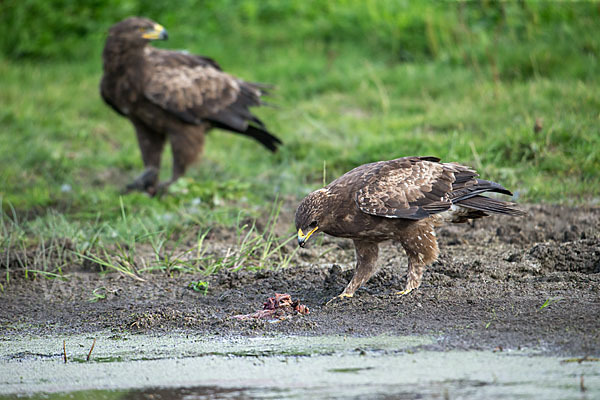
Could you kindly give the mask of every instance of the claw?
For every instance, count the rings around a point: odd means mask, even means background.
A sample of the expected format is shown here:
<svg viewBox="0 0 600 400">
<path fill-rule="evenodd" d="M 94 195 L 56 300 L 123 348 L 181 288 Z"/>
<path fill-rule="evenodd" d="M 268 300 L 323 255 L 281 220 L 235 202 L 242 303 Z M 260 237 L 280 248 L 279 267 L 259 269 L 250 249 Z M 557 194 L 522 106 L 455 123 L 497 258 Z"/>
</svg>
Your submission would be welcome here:
<svg viewBox="0 0 600 400">
<path fill-rule="evenodd" d="M 165 181 L 158 184 L 155 190 L 155 195 L 159 196 L 157 197 L 161 197 L 165 194 L 168 193 L 169 187 L 174 181 L 175 180 L 168 180 L 170 181 Z"/>
<path fill-rule="evenodd" d="M 329 300 L 325 305 L 326 306 L 333 302 L 335 300 L 342 300 L 345 298 L 352 298 L 353 296 L 353 294 L 351 294 L 343 293 Z"/>
<path fill-rule="evenodd" d="M 413 291 L 415 289 L 411 288 L 407 288 L 401 291 L 397 292 L 396 291 L 396 295 L 403 296 L 407 295 Z"/>
<path fill-rule="evenodd" d="M 158 169 L 151 167 L 148 168 L 139 176 L 131 183 L 127 185 L 123 192 L 123 193 L 127 193 L 135 190 L 139 191 L 146 192 L 152 196 L 156 194 L 156 184 L 158 180 Z"/>
</svg>

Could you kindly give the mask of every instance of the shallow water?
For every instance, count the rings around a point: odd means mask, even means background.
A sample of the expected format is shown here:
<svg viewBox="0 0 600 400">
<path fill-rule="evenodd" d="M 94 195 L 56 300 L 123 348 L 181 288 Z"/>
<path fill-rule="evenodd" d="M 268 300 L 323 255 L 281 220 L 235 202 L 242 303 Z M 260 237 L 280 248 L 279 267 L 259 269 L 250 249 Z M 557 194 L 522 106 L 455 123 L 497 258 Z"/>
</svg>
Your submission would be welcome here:
<svg viewBox="0 0 600 400">
<path fill-rule="evenodd" d="M 49 338 L 13 338 L 0 340 L 0 398 L 19 396 L 56 399 L 153 399 L 270 398 L 447 398 L 543 398 L 547 399 L 578 398 L 600 398 L 600 362 L 565 362 L 564 358 L 536 355 L 529 351 L 426 351 L 421 347 L 433 343 L 434 338 L 380 336 L 364 338 L 338 336 L 230 338 L 169 334 L 161 336 L 117 334 L 107 332 L 94 335 L 78 335 Z M 95 337 L 96 342 L 89 361 L 85 360 Z M 63 339 L 66 345 L 67 363 L 63 361 Z"/>
</svg>

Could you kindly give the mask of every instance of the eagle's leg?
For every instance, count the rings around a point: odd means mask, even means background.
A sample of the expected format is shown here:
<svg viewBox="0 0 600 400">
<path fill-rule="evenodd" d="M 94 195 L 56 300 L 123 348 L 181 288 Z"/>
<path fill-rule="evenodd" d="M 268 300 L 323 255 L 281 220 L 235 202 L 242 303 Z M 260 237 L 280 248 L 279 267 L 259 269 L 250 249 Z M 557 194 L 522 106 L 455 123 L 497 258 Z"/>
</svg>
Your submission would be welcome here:
<svg viewBox="0 0 600 400">
<path fill-rule="evenodd" d="M 399 295 L 404 295 L 408 294 L 421 285 L 422 279 L 425 269 L 425 264 L 417 258 L 415 261 L 409 254 L 408 265 L 408 274 L 407 283 L 405 289 L 396 293 Z"/>
<path fill-rule="evenodd" d="M 342 293 L 330 300 L 327 304 L 337 299 L 352 297 L 358 288 L 368 281 L 370 277 L 374 274 L 377 268 L 376 262 L 378 257 L 378 243 L 375 242 L 354 239 L 357 263 L 354 275 Z"/>
<path fill-rule="evenodd" d="M 145 168 L 144 172 L 137 177 L 134 181 L 126 186 L 126 191 L 136 190 L 145 191 L 153 196 L 156 193 L 160 167 L 161 156 L 166 139 L 164 135 L 154 132 L 138 121 L 133 121 Z"/>
<path fill-rule="evenodd" d="M 404 290 L 397 293 L 399 295 L 405 295 L 416 289 L 421 285 L 422 279 L 426 266 L 434 262 L 437 258 L 439 254 L 439 250 L 433 224 L 431 221 L 425 221 L 414 224 L 407 229 L 406 234 L 399 238 L 400 241 L 408 257 L 408 266 L 407 283 Z"/>
<path fill-rule="evenodd" d="M 189 126 L 176 133 L 169 135 L 172 152 L 173 162 L 173 170 L 171 180 L 163 182 L 159 185 L 159 191 L 164 191 L 171 184 L 178 180 L 186 171 L 188 166 L 194 162 L 200 152 L 202 152 L 204 141 L 204 127 L 200 126 Z"/>
</svg>

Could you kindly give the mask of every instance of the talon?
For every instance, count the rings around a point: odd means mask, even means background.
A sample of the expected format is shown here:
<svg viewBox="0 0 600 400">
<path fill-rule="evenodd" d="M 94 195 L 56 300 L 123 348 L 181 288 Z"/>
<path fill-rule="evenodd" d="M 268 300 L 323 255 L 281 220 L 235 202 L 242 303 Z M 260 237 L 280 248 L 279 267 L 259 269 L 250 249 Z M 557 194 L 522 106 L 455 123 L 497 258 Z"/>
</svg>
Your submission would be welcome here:
<svg viewBox="0 0 600 400">
<path fill-rule="evenodd" d="M 415 289 L 410 288 L 410 289 L 408 288 L 401 291 L 397 292 L 396 291 L 396 295 L 403 296 L 407 295 L 413 291 Z"/>
<path fill-rule="evenodd" d="M 329 300 L 325 305 L 326 306 L 333 302 L 335 300 L 342 300 L 345 298 L 352 298 L 353 296 L 353 294 L 351 294 L 343 293 Z"/>
<path fill-rule="evenodd" d="M 123 193 L 128 193 L 132 191 L 139 191 L 146 192 L 152 196 L 156 193 L 156 186 L 158 179 L 158 169 L 151 167 L 148 168 L 139 176 L 131 183 L 127 185 L 123 191 Z"/>
<path fill-rule="evenodd" d="M 169 187 L 174 181 L 175 180 L 171 180 L 163 182 L 162 182 L 158 184 L 156 189 L 155 190 L 155 195 L 157 195 L 160 197 L 165 194 L 168 193 L 169 189 Z"/>
</svg>

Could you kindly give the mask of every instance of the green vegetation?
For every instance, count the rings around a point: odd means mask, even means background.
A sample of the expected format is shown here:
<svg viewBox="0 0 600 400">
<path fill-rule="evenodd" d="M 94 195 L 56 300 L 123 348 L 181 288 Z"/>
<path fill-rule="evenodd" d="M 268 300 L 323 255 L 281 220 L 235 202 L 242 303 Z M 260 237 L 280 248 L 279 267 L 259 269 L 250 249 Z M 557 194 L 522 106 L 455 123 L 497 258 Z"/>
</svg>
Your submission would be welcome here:
<svg viewBox="0 0 600 400">
<path fill-rule="evenodd" d="M 188 285 L 188 287 L 197 292 L 201 292 L 204 295 L 206 295 L 208 291 L 209 283 L 205 281 L 191 281 Z"/>
<path fill-rule="evenodd" d="M 245 268 L 282 267 L 292 262 L 293 243 L 284 244 L 292 234 L 290 216 L 297 199 L 327 181 L 362 163 L 408 155 L 433 155 L 475 166 L 485 178 L 496 180 L 513 189 L 521 202 L 597 202 L 600 195 L 600 40 L 600 8 L 594 3 L 499 2 L 453 3 L 359 0 L 314 1 L 240 0 L 183 0 L 157 4 L 131 0 L 58 1 L 10 0 L 0 3 L 0 200 L 0 264 L 6 282 L 14 271 L 63 277 L 73 265 L 92 266 L 100 271 L 115 270 L 139 278 L 144 271 L 211 272 L 219 268 Z M 216 58 L 227 71 L 249 80 L 272 83 L 278 87 L 271 100 L 277 107 L 256 110 L 271 130 L 283 139 L 285 146 L 273 156 L 252 141 L 221 131 L 210 133 L 202 160 L 160 200 L 140 194 L 119 195 L 121 188 L 143 169 L 132 127 L 102 103 L 97 91 L 101 70 L 100 54 L 108 26 L 131 14 L 147 15 L 168 28 L 171 40 L 159 46 L 184 49 Z M 223 253 L 206 244 L 221 240 L 215 227 L 233 234 Z M 166 150 L 162 175 L 170 174 L 170 154 Z M 283 199 L 285 218 L 279 217 L 279 199 Z M 542 130 L 533 131 L 537 120 Z"/>
<path fill-rule="evenodd" d="M 563 299 L 559 298 L 548 298 L 540 307 L 538 311 L 542 310 L 547 307 Z"/>
</svg>

